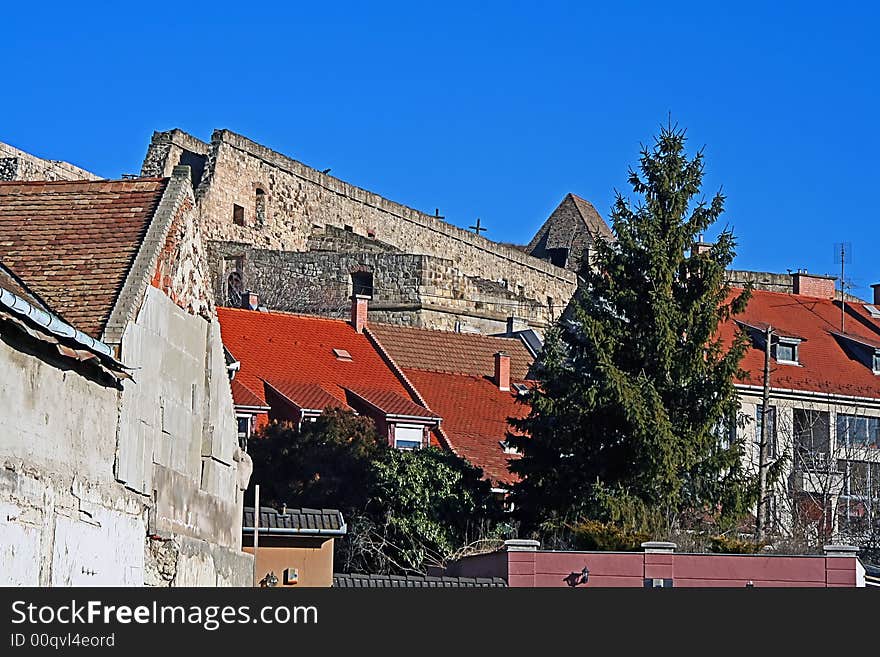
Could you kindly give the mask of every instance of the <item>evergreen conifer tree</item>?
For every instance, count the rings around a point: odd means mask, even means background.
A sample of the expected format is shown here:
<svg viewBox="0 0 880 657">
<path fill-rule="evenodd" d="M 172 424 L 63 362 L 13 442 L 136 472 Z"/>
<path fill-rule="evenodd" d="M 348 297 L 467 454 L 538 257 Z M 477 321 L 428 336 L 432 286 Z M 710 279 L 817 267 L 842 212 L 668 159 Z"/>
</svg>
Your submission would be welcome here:
<svg viewBox="0 0 880 657">
<path fill-rule="evenodd" d="M 599 240 L 590 259 L 584 258 L 578 293 L 556 327 L 548 335 L 538 366 L 539 385 L 531 396 L 529 417 L 511 423 L 528 437 L 508 437 L 524 454 L 510 468 L 523 478 L 511 494 L 524 530 L 569 525 L 589 518 L 658 536 L 680 527 L 685 517 L 713 518 L 724 522 L 740 520 L 755 498 L 754 480 L 742 468 L 743 445 L 722 428 L 736 416 L 738 405 L 734 380 L 747 347 L 746 335 L 738 332 L 732 343 L 718 338 L 719 324 L 745 309 L 750 291 L 733 296 L 723 277 L 735 254 L 735 237 L 725 228 L 709 249 L 692 249 L 695 242 L 722 215 L 725 198 L 719 191 L 708 203 L 699 199 L 704 169 L 703 151 L 687 157 L 685 132 L 671 125 L 663 128 L 652 147 L 642 147 L 638 170 L 629 170 L 629 183 L 639 200 L 633 204 L 618 192 L 611 216 L 616 242 Z"/>
</svg>

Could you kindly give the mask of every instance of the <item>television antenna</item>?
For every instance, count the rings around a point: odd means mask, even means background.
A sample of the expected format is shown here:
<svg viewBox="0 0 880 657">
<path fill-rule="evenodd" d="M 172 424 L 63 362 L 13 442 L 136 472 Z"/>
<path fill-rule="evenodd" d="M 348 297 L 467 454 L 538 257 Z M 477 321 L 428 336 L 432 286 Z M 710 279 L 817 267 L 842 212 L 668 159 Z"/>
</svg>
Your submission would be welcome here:
<svg viewBox="0 0 880 657">
<path fill-rule="evenodd" d="M 841 319 L 841 333 L 845 333 L 845 265 L 853 263 L 852 252 L 852 246 L 851 242 L 840 242 L 834 244 L 834 253 L 835 263 L 840 264 L 841 269 L 840 280 Z"/>
</svg>

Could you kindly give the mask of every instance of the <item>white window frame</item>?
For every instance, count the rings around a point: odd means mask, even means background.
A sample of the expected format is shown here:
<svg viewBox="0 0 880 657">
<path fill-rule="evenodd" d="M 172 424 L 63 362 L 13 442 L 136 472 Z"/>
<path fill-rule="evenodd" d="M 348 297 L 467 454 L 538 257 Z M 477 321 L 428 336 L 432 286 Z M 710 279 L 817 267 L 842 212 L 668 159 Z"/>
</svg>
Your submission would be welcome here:
<svg viewBox="0 0 880 657">
<path fill-rule="evenodd" d="M 395 449 L 408 450 L 420 449 L 424 447 L 425 439 L 425 430 L 423 425 L 399 423 L 391 424 L 392 438 L 392 444 Z M 405 431 L 419 431 L 418 447 L 412 446 L 400 446 L 398 442 L 413 443 L 417 442 L 414 437 L 406 438 L 402 437 L 398 437 L 398 430 Z"/>
</svg>

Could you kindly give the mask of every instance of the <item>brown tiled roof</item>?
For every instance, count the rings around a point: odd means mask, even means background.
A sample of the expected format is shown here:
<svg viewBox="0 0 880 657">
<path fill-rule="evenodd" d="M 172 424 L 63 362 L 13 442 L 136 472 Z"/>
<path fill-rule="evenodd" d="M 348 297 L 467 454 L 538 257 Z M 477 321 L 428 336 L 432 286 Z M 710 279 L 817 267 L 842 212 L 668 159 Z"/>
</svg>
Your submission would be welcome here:
<svg viewBox="0 0 880 657">
<path fill-rule="evenodd" d="M 37 298 L 35 294 L 24 285 L 0 262 L 0 287 L 18 296 L 37 308 L 46 309 L 45 305 Z"/>
<path fill-rule="evenodd" d="M 511 379 L 524 380 L 534 359 L 519 338 L 506 338 L 414 328 L 387 324 L 370 324 L 370 330 L 400 367 L 490 377 L 494 375 L 494 354 L 502 350 L 511 356 Z"/>
<path fill-rule="evenodd" d="M 572 199 L 585 224 L 590 232 L 594 236 L 601 236 L 613 240 L 614 236 L 610 228 L 592 204 L 587 200 L 572 193 L 568 194 Z"/>
<path fill-rule="evenodd" d="M 99 340 L 166 186 L 166 179 L 142 178 L 133 180 L 49 182 L 18 182 L 0 183 L 0 260 L 56 313 L 76 328 Z"/>
</svg>

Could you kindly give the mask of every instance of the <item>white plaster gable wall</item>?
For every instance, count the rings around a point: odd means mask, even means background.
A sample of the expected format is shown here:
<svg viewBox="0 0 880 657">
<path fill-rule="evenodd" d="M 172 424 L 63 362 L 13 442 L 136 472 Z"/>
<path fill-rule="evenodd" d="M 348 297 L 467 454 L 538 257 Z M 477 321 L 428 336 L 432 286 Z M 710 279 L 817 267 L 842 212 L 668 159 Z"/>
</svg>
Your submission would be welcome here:
<svg viewBox="0 0 880 657">
<path fill-rule="evenodd" d="M 156 496 L 150 523 L 151 532 L 188 536 L 236 550 L 240 549 L 240 520 L 241 492 L 238 487 L 237 464 L 233 457 L 237 444 L 237 428 L 217 321 L 186 313 L 156 288 L 148 287 L 144 301 L 134 321 L 127 326 L 122 338 L 122 361 L 134 369 L 134 381 L 125 382 L 120 419 L 118 478 L 135 491 Z"/>
</svg>

